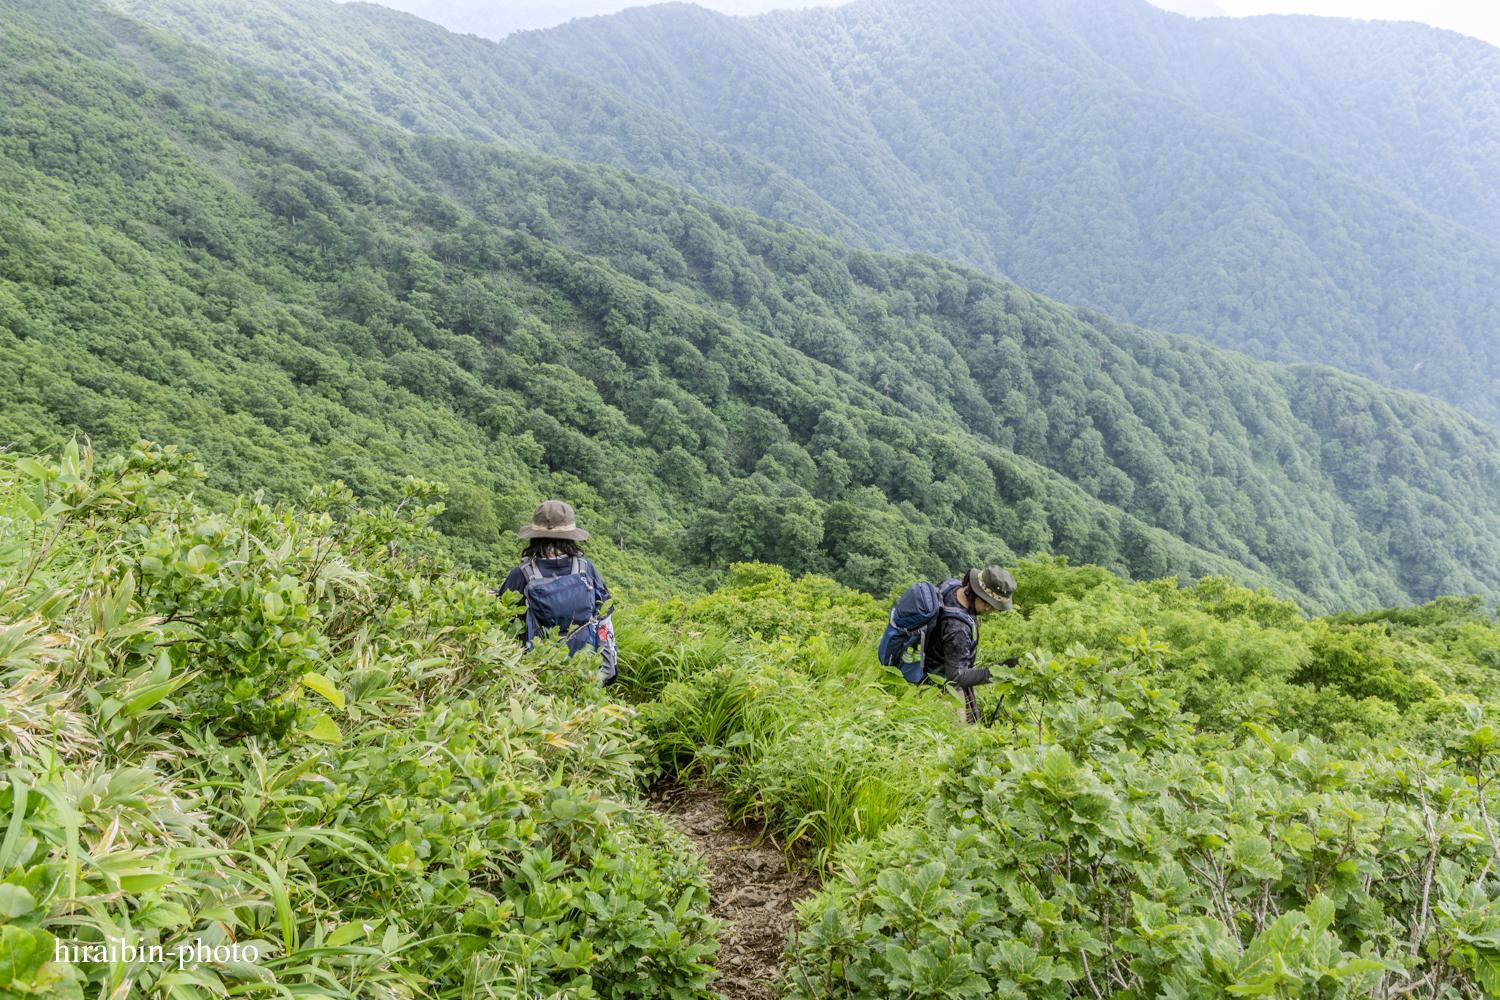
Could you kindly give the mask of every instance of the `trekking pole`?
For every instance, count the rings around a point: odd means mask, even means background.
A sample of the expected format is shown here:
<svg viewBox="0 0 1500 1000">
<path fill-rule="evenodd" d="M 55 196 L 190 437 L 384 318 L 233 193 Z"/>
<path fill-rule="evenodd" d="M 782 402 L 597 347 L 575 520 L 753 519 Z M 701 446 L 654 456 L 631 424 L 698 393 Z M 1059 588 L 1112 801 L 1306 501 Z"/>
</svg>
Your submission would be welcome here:
<svg viewBox="0 0 1500 1000">
<path fill-rule="evenodd" d="M 994 723 L 998 717 L 998 713 L 1003 705 L 1004 694 L 997 694 L 997 703 L 985 728 L 992 728 Z M 1013 657 L 1002 661 L 1000 665 L 1013 668 L 1019 663 L 1018 658 Z"/>
<path fill-rule="evenodd" d="M 997 695 L 997 700 L 996 705 L 991 714 L 989 722 L 986 724 L 986 728 L 992 728 L 997 718 L 1003 703 L 1003 695 Z"/>
</svg>

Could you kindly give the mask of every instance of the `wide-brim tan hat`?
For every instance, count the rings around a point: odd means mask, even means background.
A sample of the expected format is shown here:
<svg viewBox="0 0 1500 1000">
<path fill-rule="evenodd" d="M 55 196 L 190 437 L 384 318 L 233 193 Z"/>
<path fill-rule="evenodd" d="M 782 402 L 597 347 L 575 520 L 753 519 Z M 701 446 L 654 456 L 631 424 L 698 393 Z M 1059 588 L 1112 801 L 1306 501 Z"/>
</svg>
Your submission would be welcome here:
<svg viewBox="0 0 1500 1000">
<path fill-rule="evenodd" d="M 519 530 L 518 535 L 521 540 L 537 538 L 551 538 L 581 541 L 589 538 L 589 533 L 577 526 L 575 510 L 564 501 L 553 500 L 542 503 L 535 511 L 531 524 L 524 526 Z"/>
<path fill-rule="evenodd" d="M 1009 611 L 1012 607 L 1011 597 L 1015 592 L 1017 585 L 1013 577 L 1003 568 L 992 566 L 982 570 L 977 568 L 971 569 L 967 575 L 966 581 L 974 594 L 998 611 Z"/>
</svg>

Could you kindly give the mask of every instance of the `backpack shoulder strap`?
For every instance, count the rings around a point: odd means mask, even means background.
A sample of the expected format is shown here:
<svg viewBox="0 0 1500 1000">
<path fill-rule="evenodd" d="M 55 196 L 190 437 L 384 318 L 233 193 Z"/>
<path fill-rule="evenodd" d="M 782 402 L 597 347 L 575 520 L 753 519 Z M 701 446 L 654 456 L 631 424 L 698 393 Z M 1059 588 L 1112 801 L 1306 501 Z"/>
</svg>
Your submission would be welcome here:
<svg viewBox="0 0 1500 1000">
<path fill-rule="evenodd" d="M 960 608 L 953 607 L 940 602 L 938 616 L 940 620 L 943 616 L 956 617 L 963 621 L 970 633 L 971 646 L 977 646 L 978 638 L 978 627 L 977 616 Z M 961 581 L 953 581 L 951 585 L 944 587 L 940 592 L 940 596 L 945 597 L 959 586 L 961 586 Z"/>
<path fill-rule="evenodd" d="M 525 648 L 530 650 L 534 634 L 533 612 L 530 606 L 530 598 L 529 591 L 541 578 L 540 572 L 533 559 L 523 559 L 519 567 L 523 577 L 523 585 L 521 589 L 521 595 L 525 605 L 524 622 Z"/>
<path fill-rule="evenodd" d="M 599 595 L 593 581 L 597 576 L 597 569 L 587 557 L 575 556 L 571 568 L 573 573 L 579 575 L 584 582 L 592 596 L 593 610 L 596 618 L 602 609 L 603 600 Z"/>
</svg>

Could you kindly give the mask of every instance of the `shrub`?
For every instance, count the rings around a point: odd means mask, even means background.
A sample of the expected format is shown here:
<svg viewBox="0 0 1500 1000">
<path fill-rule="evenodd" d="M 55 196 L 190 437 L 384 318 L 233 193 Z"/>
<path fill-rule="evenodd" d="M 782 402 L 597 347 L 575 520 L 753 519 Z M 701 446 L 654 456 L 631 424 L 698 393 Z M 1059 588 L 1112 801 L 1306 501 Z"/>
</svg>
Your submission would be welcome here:
<svg viewBox="0 0 1500 1000">
<path fill-rule="evenodd" d="M 1195 731 L 1152 681 L 1162 668 L 1164 648 L 1140 637 L 1107 664 L 1082 652 L 1043 663 L 1039 657 L 1007 678 L 1006 728 L 953 747 L 925 823 L 889 829 L 881 839 L 850 845 L 837 856 L 843 877 L 797 907 L 802 928 L 787 947 L 792 997 L 1049 997 L 1086 996 L 1210 998 L 1244 995 L 1312 998 L 1492 992 L 1500 951 L 1485 933 L 1500 926 L 1500 899 L 1491 865 L 1500 845 L 1482 800 L 1494 779 L 1495 732 L 1476 709 L 1446 759 L 1398 750 L 1343 752 L 1314 738 L 1251 724 L 1251 735 L 1235 740 Z"/>
</svg>

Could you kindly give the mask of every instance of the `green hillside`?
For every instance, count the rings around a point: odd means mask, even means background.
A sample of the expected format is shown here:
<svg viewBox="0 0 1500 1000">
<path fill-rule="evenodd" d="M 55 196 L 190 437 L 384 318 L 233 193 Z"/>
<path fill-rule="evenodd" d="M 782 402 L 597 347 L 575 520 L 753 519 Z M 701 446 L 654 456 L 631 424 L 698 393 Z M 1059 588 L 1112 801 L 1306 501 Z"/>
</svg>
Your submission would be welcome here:
<svg viewBox="0 0 1500 1000">
<path fill-rule="evenodd" d="M 371 123 L 404 133 L 445 135 L 613 166 L 698 191 L 712 199 L 820 230 L 850 244 L 876 248 L 881 242 L 777 166 L 714 140 L 682 122 L 611 89 L 495 43 L 470 35 L 452 34 L 435 24 L 370 3 L 334 3 L 327 0 L 269 0 L 252 4 L 223 0 L 193 6 L 127 2 L 112 5 L 186 38 L 208 44 L 230 62 L 281 82 L 296 93 L 313 97 Z"/>
<path fill-rule="evenodd" d="M 935 260 L 871 255 L 623 173 L 473 143 L 376 131 L 115 15 L 80 7 L 69 54 L 11 28 L 5 85 L 14 109 L 5 126 L 6 216 L 4 436 L 22 450 L 51 448 L 75 432 L 116 447 L 143 435 L 194 446 L 215 468 L 205 499 L 265 488 L 282 497 L 335 476 L 369 497 L 394 498 L 403 475 L 438 476 L 456 486 L 442 525 L 473 565 L 497 570 L 512 552 L 510 530 L 543 494 L 561 492 L 578 502 L 632 581 L 659 587 L 662 573 L 705 572 L 745 558 L 774 561 L 880 593 L 909 578 L 1043 550 L 1141 577 L 1228 574 L 1296 596 L 1310 609 L 1383 605 L 1497 588 L 1497 435 L 1451 408 L 1314 367 L 1283 368 L 1057 306 L 1009 284 Z"/>
<path fill-rule="evenodd" d="M 1091 979 L 1119 985 L 1116 996 L 1349 1000 L 1493 995 L 1500 911 L 1493 868 L 1500 846 L 1493 818 L 1500 625 L 1469 600 L 1309 620 L 1292 603 L 1215 578 L 1181 590 L 1168 580 L 1137 584 L 1047 558 L 1020 562 L 1017 610 L 985 619 L 979 648 L 997 683 L 979 689 L 985 725 L 964 725 L 951 691 L 909 684 L 872 656 L 885 604 L 825 579 L 744 563 L 708 598 L 637 603 L 617 613 L 623 683 L 606 691 L 556 643 L 521 652 L 510 615 L 483 579 L 430 555 L 433 486 L 409 482 L 399 505 L 370 505 L 327 483 L 290 505 L 243 497 L 209 512 L 182 492 L 214 471 L 145 441 L 120 456 L 70 444 L 48 459 L 0 456 L 0 735 L 4 753 L 0 991 L 10 997 L 200 1000 L 256 992 L 346 1000 L 528 998 L 727 1000 L 891 996 L 1047 1000 L 1098 995 Z M 693 784 L 721 810 L 687 837 L 671 803 Z M 757 923 L 774 934 L 748 970 L 740 940 Z M 732 827 L 737 855 L 701 856 L 716 827 Z"/>
<path fill-rule="evenodd" d="M 926 251 L 942 233 L 941 255 L 997 272 L 1053 298 L 1146 326 L 1188 334 L 1265 359 L 1320 362 L 1446 399 L 1494 424 L 1500 421 L 1494 330 L 1500 329 L 1500 168 L 1495 151 L 1500 50 L 1420 25 L 1275 18 L 1190 20 L 1133 0 L 1055 3 L 865 0 L 841 6 L 732 19 L 689 4 L 662 4 L 515 35 L 507 43 L 617 88 L 726 142 L 785 168 L 844 213 L 899 246 Z M 951 236 L 950 218 L 973 243 Z"/>
<path fill-rule="evenodd" d="M 0 998 L 190 1000 L 245 996 L 340 1000 L 736 1000 L 912 997 L 1425 1000 L 1500 996 L 1500 834 L 1495 825 L 1500 623 L 1485 606 L 1500 590 L 1500 434 L 1451 406 L 1314 365 L 1284 367 L 1111 321 L 940 259 L 874 254 L 611 167 L 379 127 L 87 0 L 0 0 L 0 712 Z M 621 683 L 599 686 L 595 659 L 543 638 L 523 651 L 512 598 L 491 593 L 533 504 L 553 495 L 575 502 L 615 599 Z M 979 624 L 980 725 L 966 725 L 947 686 L 910 684 L 873 655 L 893 586 L 981 561 L 1005 562 L 1020 582 L 1014 609 Z M 689 825 L 673 804 L 693 787 L 717 811 Z"/>
<path fill-rule="evenodd" d="M 1295 16 L 1245 17 L 1210 24 L 1115 0 L 1098 0 L 1059 9 L 1084 45 L 1073 53 L 1097 79 L 1124 73 L 1135 86 L 1172 97 L 1438 215 L 1494 238 L 1500 233 L 1500 50 L 1491 43 L 1414 22 Z"/>
</svg>

